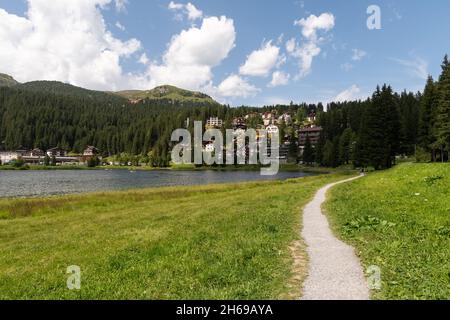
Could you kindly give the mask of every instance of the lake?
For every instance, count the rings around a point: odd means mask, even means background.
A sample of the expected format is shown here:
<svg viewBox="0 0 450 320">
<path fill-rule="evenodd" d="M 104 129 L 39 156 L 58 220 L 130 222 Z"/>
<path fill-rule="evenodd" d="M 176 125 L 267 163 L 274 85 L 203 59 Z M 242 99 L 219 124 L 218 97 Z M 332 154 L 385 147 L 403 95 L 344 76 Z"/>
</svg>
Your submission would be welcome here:
<svg viewBox="0 0 450 320">
<path fill-rule="evenodd" d="M 61 170 L 39 171 L 0 171 L 0 197 L 34 197 L 102 191 L 124 190 L 128 189 L 171 186 L 181 186 L 228 183 L 239 182 L 269 180 L 283 180 L 313 175 L 305 172 L 280 172 L 275 176 L 261 176 L 259 171 L 169 171 L 165 170 L 132 172 L 127 170 Z"/>
</svg>

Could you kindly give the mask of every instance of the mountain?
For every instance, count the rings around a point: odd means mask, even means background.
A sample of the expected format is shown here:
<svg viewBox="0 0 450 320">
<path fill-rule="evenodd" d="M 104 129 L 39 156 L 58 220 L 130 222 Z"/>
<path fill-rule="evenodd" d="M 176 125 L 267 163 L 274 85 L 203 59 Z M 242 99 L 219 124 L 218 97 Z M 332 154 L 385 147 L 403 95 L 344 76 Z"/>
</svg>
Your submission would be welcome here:
<svg viewBox="0 0 450 320">
<path fill-rule="evenodd" d="M 0 73 L 0 87 L 11 87 L 15 86 L 19 84 L 14 78 L 6 74 L 4 74 Z"/>
<path fill-rule="evenodd" d="M 213 98 L 203 93 L 181 89 L 174 86 L 166 85 L 157 87 L 151 90 L 128 90 L 116 92 L 108 92 L 91 90 L 79 87 L 69 84 L 57 81 L 33 81 L 21 84 L 8 75 L 0 73 L 0 87 L 9 87 L 30 92 L 43 93 L 68 97 L 74 97 L 78 98 L 100 100 L 119 103 L 125 103 L 130 102 L 134 103 L 142 101 L 160 105 L 191 105 L 195 104 L 202 105 L 220 105 Z"/>
<path fill-rule="evenodd" d="M 174 86 L 164 85 L 165 86 L 160 86 L 148 91 L 134 90 L 120 91 L 115 94 L 133 101 L 148 100 L 160 100 L 182 102 L 198 103 L 219 104 L 209 96 L 203 93 L 181 89 Z"/>
<path fill-rule="evenodd" d="M 70 97 L 84 98 L 96 100 L 101 100 L 120 103 L 125 103 L 126 99 L 114 94 L 106 92 L 90 90 L 68 84 L 56 81 L 33 81 L 15 86 L 15 88 L 31 92 L 46 93 L 63 96 Z"/>
</svg>

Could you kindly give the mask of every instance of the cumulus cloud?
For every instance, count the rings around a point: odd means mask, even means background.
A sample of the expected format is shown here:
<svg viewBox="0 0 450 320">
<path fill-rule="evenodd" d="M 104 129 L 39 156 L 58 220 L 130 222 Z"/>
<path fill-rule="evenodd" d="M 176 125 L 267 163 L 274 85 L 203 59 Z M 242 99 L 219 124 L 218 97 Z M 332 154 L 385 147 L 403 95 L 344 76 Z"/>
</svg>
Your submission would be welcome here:
<svg viewBox="0 0 450 320">
<path fill-rule="evenodd" d="M 289 83 L 290 75 L 284 72 L 280 71 L 275 71 L 272 75 L 272 80 L 269 84 L 268 87 L 274 87 L 286 85 Z"/>
<path fill-rule="evenodd" d="M 168 9 L 178 12 L 181 11 L 189 18 L 187 19 L 194 21 L 203 17 L 203 12 L 195 7 L 192 3 L 189 2 L 189 3 L 185 5 L 180 3 L 176 3 L 172 1 L 168 4 Z M 179 15 L 176 16 L 177 19 L 181 19 L 183 17 Z"/>
<path fill-rule="evenodd" d="M 223 17 L 211 17 L 203 19 L 201 27 L 192 27 L 188 30 L 184 30 L 179 34 L 174 36 L 168 46 L 167 50 L 163 56 L 162 63 L 152 63 L 145 74 L 140 77 L 147 80 L 147 86 L 154 86 L 166 84 L 170 84 L 182 87 L 187 89 L 198 90 L 207 85 L 212 81 L 213 76 L 212 69 L 220 64 L 229 54 L 235 45 L 236 34 L 233 20 Z"/>
<path fill-rule="evenodd" d="M 228 77 L 214 90 L 217 96 L 222 97 L 238 97 L 245 98 L 255 96 L 260 90 L 254 86 L 238 75 L 233 74 Z"/>
<path fill-rule="evenodd" d="M 359 61 L 363 59 L 367 54 L 365 51 L 358 49 L 353 49 L 352 52 L 353 53 L 352 58 L 353 61 Z"/>
<path fill-rule="evenodd" d="M 295 21 L 294 25 L 302 27 L 302 35 L 307 39 L 317 39 L 317 31 L 321 30 L 325 31 L 329 31 L 334 28 L 335 24 L 335 20 L 334 16 L 330 13 L 324 13 L 319 16 L 311 15 L 308 18 Z"/>
<path fill-rule="evenodd" d="M 28 0 L 28 9 L 25 16 L 16 16 L 0 8 L 0 63 L 3 72 L 13 75 L 18 80 L 22 82 L 45 79 L 61 81 L 96 90 L 149 89 L 159 85 L 170 84 L 192 90 L 208 90 L 218 97 L 247 97 L 257 93 L 258 89 L 239 76 L 230 76 L 217 87 L 213 84 L 213 69 L 225 60 L 235 45 L 236 33 L 233 20 L 226 17 L 210 17 L 202 19 L 201 26 L 193 26 L 173 36 L 160 60 L 150 60 L 146 53 L 142 53 L 142 45 L 137 39 L 121 40 L 117 38 L 108 30 L 101 11 L 109 6 L 120 6 L 115 0 L 62 0 L 50 3 L 46 0 Z M 122 65 L 125 59 L 133 59 L 144 66 L 143 71 L 131 73 L 123 72 Z M 122 25 L 118 22 L 116 27 L 122 29 Z"/>
<path fill-rule="evenodd" d="M 268 76 L 270 72 L 277 64 L 279 59 L 280 49 L 279 47 L 272 45 L 272 41 L 263 44 L 261 48 L 252 52 L 247 58 L 246 62 L 240 68 L 240 74 L 244 75 L 253 76 Z"/>
<path fill-rule="evenodd" d="M 304 42 L 301 46 L 296 42 L 295 38 L 289 40 L 286 44 L 286 49 L 289 54 L 299 60 L 300 74 L 297 76 L 302 77 L 308 75 L 311 71 L 312 65 L 314 58 L 320 54 L 322 50 L 320 45 L 323 41 L 323 39 L 317 36 L 319 31 L 327 32 L 333 29 L 335 25 L 335 17 L 330 13 L 324 13 L 319 16 L 311 15 L 308 18 L 295 21 L 293 24 L 300 27 Z"/>
<path fill-rule="evenodd" d="M 351 101 L 355 100 L 360 99 L 360 95 L 361 91 L 359 87 L 356 85 L 352 85 L 351 87 L 343 91 L 336 96 L 333 100 L 335 102 L 340 102 Z"/>
<path fill-rule="evenodd" d="M 108 30 L 100 10 L 111 4 L 113 0 L 63 0 L 50 2 L 46 0 L 28 0 L 28 9 L 26 15 L 21 17 L 0 9 L 0 42 L 2 43 L 0 53 L 0 63 L 4 72 L 14 75 L 21 82 L 39 79 L 58 80 L 94 89 L 115 89 L 126 85 L 127 80 L 122 71 L 121 60 L 130 57 L 141 49 L 141 43 L 135 38 L 123 42 L 115 37 Z M 122 8 L 126 1 L 115 1 L 116 8 Z"/>
</svg>

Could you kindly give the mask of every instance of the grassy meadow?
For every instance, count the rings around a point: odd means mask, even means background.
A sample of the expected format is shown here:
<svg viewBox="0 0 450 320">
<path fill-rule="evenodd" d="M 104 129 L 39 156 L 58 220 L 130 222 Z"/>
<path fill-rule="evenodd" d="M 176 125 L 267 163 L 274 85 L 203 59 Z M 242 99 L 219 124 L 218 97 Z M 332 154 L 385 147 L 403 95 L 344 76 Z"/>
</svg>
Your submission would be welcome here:
<svg viewBox="0 0 450 320">
<path fill-rule="evenodd" d="M 266 182 L 190 187 L 164 188 L 33 199 L 12 199 L 0 200 L 0 299 L 263 299 L 298 298 L 305 271 L 306 260 L 303 244 L 300 239 L 301 209 L 312 197 L 317 189 L 326 184 L 343 178 L 344 172 L 278 182 Z M 66 268 L 72 265 L 81 266 L 81 291 L 71 291 L 66 288 Z"/>
<path fill-rule="evenodd" d="M 335 230 L 347 242 L 355 246 L 365 267 L 375 265 L 381 268 L 382 286 L 381 290 L 373 292 L 373 299 L 450 299 L 450 164 L 421 164 L 405 163 L 388 171 L 373 173 L 364 178 L 331 190 L 326 208 Z"/>
</svg>

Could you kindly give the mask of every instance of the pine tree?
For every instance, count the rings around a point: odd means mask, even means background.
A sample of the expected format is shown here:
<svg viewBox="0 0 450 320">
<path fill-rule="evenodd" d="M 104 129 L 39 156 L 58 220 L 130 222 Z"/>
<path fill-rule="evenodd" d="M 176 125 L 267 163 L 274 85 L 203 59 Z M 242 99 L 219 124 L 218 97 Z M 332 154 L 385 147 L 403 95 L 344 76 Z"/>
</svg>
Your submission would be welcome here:
<svg viewBox="0 0 450 320">
<path fill-rule="evenodd" d="M 437 104 L 437 88 L 433 78 L 429 75 L 420 103 L 420 114 L 419 118 L 418 139 L 418 144 L 421 149 L 426 152 L 431 154 L 430 160 L 435 161 L 435 157 L 433 149 L 433 145 L 436 141 L 433 133 L 434 123 L 436 118 Z"/>
<path fill-rule="evenodd" d="M 310 138 L 309 139 L 309 135 L 306 139 L 302 157 L 303 162 L 308 165 L 312 164 L 314 161 L 314 150 L 312 146 Z"/>
<path fill-rule="evenodd" d="M 362 119 L 361 130 L 357 146 L 357 162 L 359 166 L 364 167 L 371 165 L 376 169 L 378 169 L 382 166 L 383 160 L 383 154 L 386 153 L 385 147 L 383 144 L 383 140 L 384 134 L 382 124 L 379 117 L 381 110 L 379 106 L 379 101 L 381 97 L 381 92 L 378 86 L 372 97 L 372 102 L 365 112 Z"/>
<path fill-rule="evenodd" d="M 450 152 L 450 64 L 448 60 L 448 56 L 446 55 L 443 62 L 442 67 L 442 73 L 439 80 L 438 87 L 438 98 L 436 118 L 434 133 L 436 140 L 434 145 L 436 148 L 441 150 L 441 161 L 444 161 L 444 151 Z"/>
<path fill-rule="evenodd" d="M 343 133 L 340 138 L 339 143 L 339 162 L 343 164 L 349 164 L 350 161 L 352 157 L 352 146 L 354 133 L 353 132 L 350 128 L 347 128 Z"/>
</svg>

